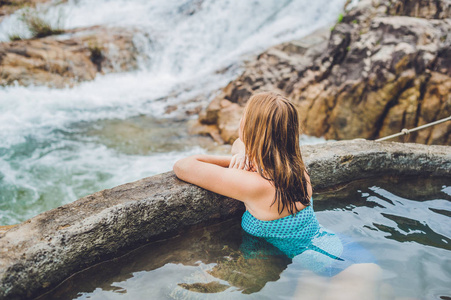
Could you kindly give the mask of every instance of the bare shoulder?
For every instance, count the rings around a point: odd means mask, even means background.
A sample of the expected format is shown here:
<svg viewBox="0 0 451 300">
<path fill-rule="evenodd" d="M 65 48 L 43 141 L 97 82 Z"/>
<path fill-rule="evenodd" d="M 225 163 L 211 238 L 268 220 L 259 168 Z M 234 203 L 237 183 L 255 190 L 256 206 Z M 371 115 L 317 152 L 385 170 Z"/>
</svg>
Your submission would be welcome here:
<svg viewBox="0 0 451 300">
<path fill-rule="evenodd" d="M 259 200 L 263 198 L 268 195 L 272 198 L 274 193 L 275 189 L 273 185 L 270 181 L 264 178 L 256 172 L 251 171 L 239 170 L 240 178 L 241 178 L 240 183 L 243 187 L 243 189 L 249 191 L 246 193 L 247 197 L 244 202 Z"/>
<path fill-rule="evenodd" d="M 225 172 L 224 176 L 221 176 L 219 189 L 215 191 L 214 188 L 210 189 L 216 192 L 233 198 L 241 201 L 247 204 L 253 204 L 267 198 L 271 200 L 274 196 L 275 189 L 269 180 L 266 179 L 256 172 L 239 169 L 225 169 L 224 172 Z"/>
</svg>

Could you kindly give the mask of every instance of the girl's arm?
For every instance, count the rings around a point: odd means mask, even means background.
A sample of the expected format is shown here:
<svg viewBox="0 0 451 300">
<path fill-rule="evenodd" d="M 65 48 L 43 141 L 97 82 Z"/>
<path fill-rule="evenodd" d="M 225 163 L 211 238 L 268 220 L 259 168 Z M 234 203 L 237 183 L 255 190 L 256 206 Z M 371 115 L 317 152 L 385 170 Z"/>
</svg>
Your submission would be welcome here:
<svg viewBox="0 0 451 300">
<path fill-rule="evenodd" d="M 173 169 L 177 177 L 180 179 L 216 193 L 245 202 L 250 201 L 254 199 L 258 199 L 271 188 L 269 182 L 256 173 L 247 171 L 240 169 L 228 168 L 231 158 L 227 156 L 203 155 L 195 155 L 181 159 L 174 164 Z"/>
<path fill-rule="evenodd" d="M 195 155 L 191 157 L 201 162 L 212 164 L 223 167 L 228 167 L 231 159 L 232 158 L 228 156 L 210 155 Z"/>
</svg>

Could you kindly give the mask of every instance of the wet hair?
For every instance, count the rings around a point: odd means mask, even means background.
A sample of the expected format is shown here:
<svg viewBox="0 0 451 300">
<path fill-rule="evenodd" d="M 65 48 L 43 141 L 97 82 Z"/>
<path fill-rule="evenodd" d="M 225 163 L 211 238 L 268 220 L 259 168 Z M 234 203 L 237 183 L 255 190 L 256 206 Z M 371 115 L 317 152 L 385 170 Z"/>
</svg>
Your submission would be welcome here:
<svg viewBox="0 0 451 300">
<path fill-rule="evenodd" d="M 305 175 L 306 169 L 301 154 L 299 142 L 300 126 L 297 110 L 289 100 L 279 94 L 268 92 L 253 94 L 248 101 L 244 113 L 242 134 L 248 160 L 249 168 L 255 170 L 263 177 L 271 182 L 276 189 L 275 198 L 271 206 L 277 203 L 279 215 L 286 207 L 290 214 L 295 214 L 298 210 L 295 202 L 300 202 L 306 206 L 310 205 L 310 199 L 307 190 L 307 179 Z"/>
</svg>

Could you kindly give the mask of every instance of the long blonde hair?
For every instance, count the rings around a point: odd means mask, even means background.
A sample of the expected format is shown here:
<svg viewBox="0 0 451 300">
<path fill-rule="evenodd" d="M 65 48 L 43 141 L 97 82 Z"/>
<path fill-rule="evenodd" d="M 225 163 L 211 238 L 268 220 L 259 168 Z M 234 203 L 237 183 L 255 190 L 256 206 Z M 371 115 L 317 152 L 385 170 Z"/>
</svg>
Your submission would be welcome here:
<svg viewBox="0 0 451 300">
<path fill-rule="evenodd" d="M 295 202 L 300 202 L 306 206 L 310 205 L 310 199 L 307 190 L 307 180 L 305 175 L 306 169 L 301 154 L 299 143 L 300 125 L 297 110 L 289 100 L 278 94 L 270 92 L 265 92 L 252 95 L 246 106 L 243 118 L 243 127 L 242 134 L 248 160 L 249 168 L 256 170 L 261 176 L 270 181 L 274 185 L 276 192 L 274 201 L 271 205 L 277 202 L 279 215 L 286 206 L 290 214 L 295 214 L 298 210 Z"/>
</svg>

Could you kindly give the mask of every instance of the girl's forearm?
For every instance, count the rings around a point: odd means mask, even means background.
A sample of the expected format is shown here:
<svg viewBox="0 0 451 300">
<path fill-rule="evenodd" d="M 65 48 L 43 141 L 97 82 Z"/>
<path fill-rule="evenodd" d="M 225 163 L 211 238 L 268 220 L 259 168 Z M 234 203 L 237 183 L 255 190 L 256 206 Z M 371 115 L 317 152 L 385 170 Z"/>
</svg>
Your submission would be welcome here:
<svg viewBox="0 0 451 300">
<path fill-rule="evenodd" d="M 231 159 L 231 157 L 230 156 L 210 155 L 196 155 L 195 158 L 196 159 L 199 161 L 213 164 L 218 165 L 222 167 L 228 167 L 230 163 Z"/>
<path fill-rule="evenodd" d="M 177 177 L 188 182 L 192 183 L 196 176 L 196 171 L 200 170 L 205 169 L 204 165 L 211 164 L 226 168 L 228 168 L 230 163 L 231 157 L 226 156 L 210 155 L 195 155 L 186 157 L 179 160 L 174 164 L 173 169 Z"/>
</svg>

